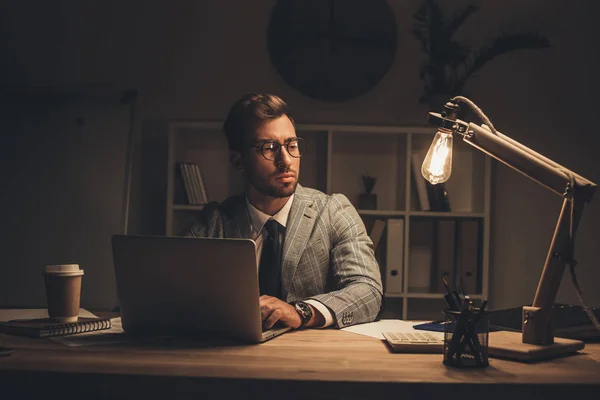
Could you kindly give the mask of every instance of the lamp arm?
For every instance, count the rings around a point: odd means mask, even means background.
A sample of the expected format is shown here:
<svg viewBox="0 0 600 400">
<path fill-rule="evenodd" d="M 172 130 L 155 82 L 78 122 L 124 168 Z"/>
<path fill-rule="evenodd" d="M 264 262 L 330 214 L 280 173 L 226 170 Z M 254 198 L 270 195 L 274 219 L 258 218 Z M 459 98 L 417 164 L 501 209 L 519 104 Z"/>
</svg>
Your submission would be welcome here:
<svg viewBox="0 0 600 400">
<path fill-rule="evenodd" d="M 558 194 L 564 198 L 559 217 L 532 305 L 523 309 L 523 343 L 546 345 L 554 342 L 554 323 L 552 307 L 555 301 L 566 264 L 573 263 L 573 245 L 574 237 L 585 203 L 591 201 L 597 185 L 516 141 L 498 132 L 493 133 L 485 127 L 457 120 L 455 131 L 463 135 L 464 141 L 501 162 Z"/>
<path fill-rule="evenodd" d="M 542 185 L 559 195 L 565 197 L 565 190 L 570 184 L 571 176 L 573 176 L 576 186 L 584 189 L 582 194 L 590 201 L 597 185 L 550 159 L 499 132 L 493 133 L 484 127 L 469 122 L 464 135 L 464 141 Z M 457 124 L 467 124 L 458 119 Z"/>
</svg>

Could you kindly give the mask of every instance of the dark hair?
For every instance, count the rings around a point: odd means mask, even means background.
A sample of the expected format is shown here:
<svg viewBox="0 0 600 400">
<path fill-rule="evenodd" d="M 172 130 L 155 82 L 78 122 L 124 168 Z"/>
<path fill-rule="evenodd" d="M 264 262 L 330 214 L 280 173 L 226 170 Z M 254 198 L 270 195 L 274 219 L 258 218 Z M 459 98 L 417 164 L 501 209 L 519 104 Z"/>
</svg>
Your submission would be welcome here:
<svg viewBox="0 0 600 400">
<path fill-rule="evenodd" d="M 239 152 L 247 134 L 253 132 L 263 124 L 267 122 L 278 118 L 284 115 L 294 122 L 287 105 L 284 100 L 275 95 L 270 94 L 248 93 L 244 95 L 231 107 L 223 126 L 223 130 L 227 138 L 229 149 Z"/>
</svg>

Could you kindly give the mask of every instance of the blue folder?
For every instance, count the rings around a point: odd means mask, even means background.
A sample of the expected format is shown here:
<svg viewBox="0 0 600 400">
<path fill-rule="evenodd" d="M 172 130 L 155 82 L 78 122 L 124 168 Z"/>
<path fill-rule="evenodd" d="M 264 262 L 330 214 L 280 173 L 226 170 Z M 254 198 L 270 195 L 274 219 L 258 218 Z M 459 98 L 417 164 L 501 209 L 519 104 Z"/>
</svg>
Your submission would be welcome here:
<svg viewBox="0 0 600 400">
<path fill-rule="evenodd" d="M 413 326 L 414 329 L 429 331 L 444 332 L 445 330 L 445 322 L 433 321 L 419 324 Z M 494 325 L 490 325 L 489 330 L 491 332 L 502 330 L 513 330 L 508 328 L 496 326 Z"/>
</svg>

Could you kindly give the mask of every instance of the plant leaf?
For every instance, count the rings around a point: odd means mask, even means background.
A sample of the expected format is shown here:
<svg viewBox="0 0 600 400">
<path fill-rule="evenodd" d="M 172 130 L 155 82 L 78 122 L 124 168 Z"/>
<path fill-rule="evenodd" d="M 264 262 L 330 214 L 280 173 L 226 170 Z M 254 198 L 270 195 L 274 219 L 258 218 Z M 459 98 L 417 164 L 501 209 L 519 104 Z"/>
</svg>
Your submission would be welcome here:
<svg viewBox="0 0 600 400">
<path fill-rule="evenodd" d="M 453 95 L 460 94 L 467 80 L 488 62 L 500 55 L 520 49 L 537 49 L 549 47 L 549 42 L 545 37 L 532 33 L 504 34 L 494 39 L 479 49 L 475 51 L 468 46 L 451 38 L 470 16 L 480 9 L 476 5 L 468 5 L 457 10 L 449 20 L 445 23 L 442 11 L 435 0 L 425 0 L 413 15 L 412 34 L 420 41 L 422 50 L 429 57 L 421 64 L 419 75 L 424 83 L 424 94 L 419 101 L 425 101 L 431 94 L 444 93 Z"/>
<path fill-rule="evenodd" d="M 473 5 L 469 5 L 459 10 L 454 14 L 456 14 L 446 25 L 445 32 L 448 37 L 452 37 L 454 34 L 460 27 L 468 17 L 474 13 L 479 10 L 479 7 Z"/>
<path fill-rule="evenodd" d="M 532 33 L 519 33 L 517 34 L 504 34 L 496 38 L 488 45 L 483 46 L 466 65 L 466 70 L 462 77 L 457 82 L 455 86 L 460 90 L 464 85 L 469 77 L 482 68 L 486 63 L 499 56 L 513 51 L 525 49 L 539 49 L 551 47 L 547 37 Z"/>
<path fill-rule="evenodd" d="M 547 48 L 550 46 L 549 41 L 545 37 L 532 33 L 521 33 L 519 34 L 505 34 L 493 40 L 490 45 L 484 46 L 478 51 L 471 67 L 471 73 L 475 72 L 488 62 L 500 55 L 517 50 L 526 49 L 536 49 Z"/>
</svg>

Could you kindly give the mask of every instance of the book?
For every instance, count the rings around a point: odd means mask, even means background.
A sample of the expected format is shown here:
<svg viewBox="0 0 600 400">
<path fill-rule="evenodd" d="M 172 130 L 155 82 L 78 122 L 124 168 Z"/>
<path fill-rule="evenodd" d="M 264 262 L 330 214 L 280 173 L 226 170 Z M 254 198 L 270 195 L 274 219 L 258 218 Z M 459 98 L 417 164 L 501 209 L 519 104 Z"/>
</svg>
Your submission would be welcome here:
<svg viewBox="0 0 600 400">
<path fill-rule="evenodd" d="M 403 289 L 403 276 L 404 246 L 404 219 L 388 219 L 387 226 L 386 259 L 385 290 L 385 295 L 396 294 L 401 294 Z"/>
<path fill-rule="evenodd" d="M 29 319 L 22 319 L 9 321 L 0 323 L 0 333 L 4 333 L 22 336 L 41 338 L 57 336 L 62 336 L 95 331 L 107 329 L 111 329 L 111 322 L 110 318 L 92 318 L 80 317 L 77 322 L 68 323 L 51 321 L 49 318 Z"/>
<path fill-rule="evenodd" d="M 195 204 L 200 204 L 200 194 L 199 189 L 195 181 L 193 169 L 193 164 L 189 163 L 185 163 L 184 165 L 187 177 L 189 183 L 190 197 L 190 204 L 197 205 Z"/>
<path fill-rule="evenodd" d="M 425 181 L 427 194 L 429 200 L 430 206 L 430 211 L 438 211 L 447 212 L 451 211 L 450 206 L 447 188 L 444 183 L 439 183 L 434 185 L 427 181 Z"/>
<path fill-rule="evenodd" d="M 436 211 L 450 212 L 451 211 L 448 193 L 445 183 L 439 183 L 434 186 L 434 191 L 436 199 L 435 202 L 436 205 L 435 210 Z"/>
<path fill-rule="evenodd" d="M 196 204 L 204 204 L 208 203 L 208 198 L 206 189 L 203 177 L 199 167 L 197 164 L 191 164 L 192 169 L 194 178 L 198 189 L 199 194 L 198 203 Z"/>
<path fill-rule="evenodd" d="M 185 172 L 185 167 L 184 163 L 178 163 L 178 168 L 176 168 L 175 183 L 175 193 L 174 202 L 177 204 L 193 204 L 189 185 L 189 180 Z"/>
<path fill-rule="evenodd" d="M 428 194 L 427 184 L 429 183 L 424 178 L 421 173 L 421 167 L 424 160 L 420 152 L 413 152 L 411 156 L 412 168 L 413 176 L 417 191 L 417 195 L 419 202 L 420 210 L 425 211 L 431 210 L 431 206 Z"/>
</svg>

